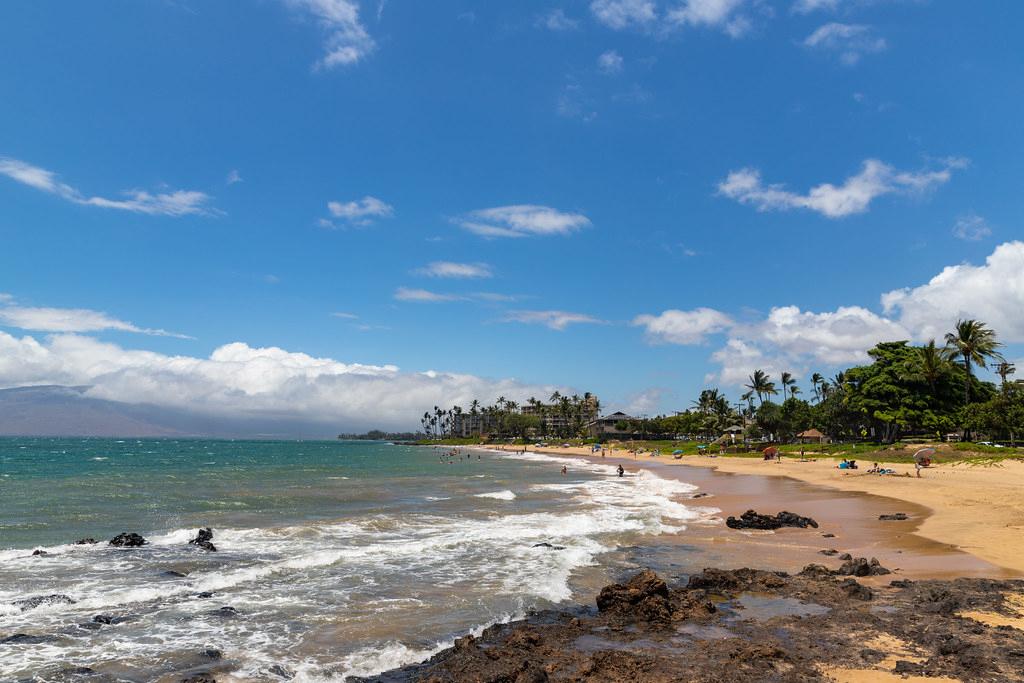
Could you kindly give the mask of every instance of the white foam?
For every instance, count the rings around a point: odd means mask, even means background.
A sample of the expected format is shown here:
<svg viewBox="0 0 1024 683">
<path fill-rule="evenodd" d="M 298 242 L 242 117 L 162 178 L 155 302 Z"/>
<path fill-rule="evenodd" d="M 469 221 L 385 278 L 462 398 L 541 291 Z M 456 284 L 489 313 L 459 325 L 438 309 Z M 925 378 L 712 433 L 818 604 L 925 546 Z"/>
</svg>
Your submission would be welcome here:
<svg viewBox="0 0 1024 683">
<path fill-rule="evenodd" d="M 516 494 L 510 490 L 504 490 L 502 491 L 475 494 L 474 497 L 481 498 L 486 498 L 510 501 L 516 499 Z"/>
</svg>

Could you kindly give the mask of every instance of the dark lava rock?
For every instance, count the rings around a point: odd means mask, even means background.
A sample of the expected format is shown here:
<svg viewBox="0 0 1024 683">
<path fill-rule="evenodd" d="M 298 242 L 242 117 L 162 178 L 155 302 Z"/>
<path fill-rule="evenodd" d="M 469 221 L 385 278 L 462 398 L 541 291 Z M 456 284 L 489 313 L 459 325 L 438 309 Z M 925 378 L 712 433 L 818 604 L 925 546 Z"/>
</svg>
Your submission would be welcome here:
<svg viewBox="0 0 1024 683">
<path fill-rule="evenodd" d="M 196 538 L 190 540 L 188 543 L 194 545 L 211 552 L 215 552 L 218 550 L 212 542 L 213 532 L 210 527 L 199 529 Z"/>
<path fill-rule="evenodd" d="M 47 556 L 51 553 L 49 553 L 40 549 L 37 549 L 33 551 L 32 556 Z"/>
<path fill-rule="evenodd" d="M 213 648 L 204 649 L 200 654 L 205 657 L 211 659 L 218 660 L 222 658 L 222 653 L 220 650 Z"/>
<path fill-rule="evenodd" d="M 30 598 L 14 601 L 12 604 L 19 607 L 24 611 L 38 607 L 45 604 L 55 604 L 59 603 L 66 604 L 74 604 L 75 601 L 68 596 L 63 594 L 53 594 L 42 596 L 35 596 Z"/>
<path fill-rule="evenodd" d="M 122 533 L 109 541 L 109 545 L 117 547 L 140 547 L 149 543 L 140 535 L 136 533 Z"/>
<path fill-rule="evenodd" d="M 877 559 L 873 558 L 869 561 L 865 558 L 857 558 L 846 561 L 836 573 L 840 575 L 855 576 L 860 577 L 886 575 L 891 573 L 891 571 L 881 566 Z"/>
<path fill-rule="evenodd" d="M 799 574 L 801 576 L 817 579 L 827 579 L 833 577 L 833 572 L 826 566 L 818 564 L 809 564 L 803 568 Z"/>
<path fill-rule="evenodd" d="M 838 554 L 838 551 L 834 549 L 824 549 L 819 551 L 820 554 L 828 556 L 833 556 Z"/>
<path fill-rule="evenodd" d="M 239 614 L 238 610 L 232 607 L 228 606 L 224 606 L 220 608 L 209 613 L 214 616 L 218 616 L 228 618 L 233 618 L 238 616 Z"/>
<path fill-rule="evenodd" d="M 116 623 L 117 618 L 111 615 L 105 614 L 101 614 L 99 615 L 95 615 L 92 620 L 94 623 L 107 625 Z"/>
<path fill-rule="evenodd" d="M 873 590 L 857 582 L 856 580 L 850 578 L 843 581 L 839 584 L 844 593 L 851 598 L 864 601 L 871 601 L 874 596 Z"/>
<path fill-rule="evenodd" d="M 533 545 L 534 548 L 541 547 L 547 548 L 555 550 L 564 550 L 565 548 L 564 546 L 560 546 L 554 545 L 548 542 L 542 542 Z"/>
<path fill-rule="evenodd" d="M 216 679 L 211 674 L 198 674 L 181 679 L 180 683 L 217 683 Z"/>
<path fill-rule="evenodd" d="M 4 638 L 0 638 L 0 644 L 40 644 L 54 640 L 56 636 L 48 635 L 34 635 L 22 633 L 17 633 Z"/>
<path fill-rule="evenodd" d="M 188 576 L 186 573 L 181 571 L 175 570 L 168 570 L 164 572 L 163 571 L 163 575 L 173 577 L 180 578 Z"/>
<path fill-rule="evenodd" d="M 204 599 L 212 598 L 214 596 L 214 592 L 204 591 L 203 592 L 197 593 L 196 596 L 197 598 Z"/>
<path fill-rule="evenodd" d="M 80 545 L 95 544 L 99 542 L 95 539 L 90 537 L 88 538 L 83 538 L 75 541 L 75 545 Z"/>
<path fill-rule="evenodd" d="M 792 527 L 805 528 L 809 527 L 818 528 L 817 522 L 811 518 L 797 515 L 788 511 L 779 512 L 774 516 L 760 514 L 753 510 L 748 510 L 737 519 L 731 516 L 727 518 L 726 524 L 729 528 L 736 529 L 774 530 L 784 527 Z"/>
<path fill-rule="evenodd" d="M 901 675 L 908 675 L 921 673 L 922 669 L 921 665 L 907 660 L 899 660 L 895 662 L 894 673 Z"/>
<path fill-rule="evenodd" d="M 897 579 L 892 581 L 891 581 L 889 585 L 896 588 L 907 588 L 911 587 L 915 583 L 911 580 L 907 579 Z"/>
<path fill-rule="evenodd" d="M 852 556 L 848 553 L 844 553 L 840 555 L 839 554 L 838 559 L 845 561 L 852 560 Z"/>
<path fill-rule="evenodd" d="M 776 589 L 785 584 L 785 579 L 787 575 L 783 572 L 775 572 L 745 568 L 726 570 L 709 568 L 703 570 L 701 574 L 690 576 L 686 587 L 688 591 L 700 589 L 719 593 L 751 590 L 768 591 Z"/>
<path fill-rule="evenodd" d="M 905 521 L 909 519 L 908 515 L 904 513 L 897 513 L 893 514 L 884 514 L 879 516 L 879 521 Z"/>
<path fill-rule="evenodd" d="M 836 536 L 835 534 L 831 533 L 826 533 L 822 534 L 823 539 L 824 538 L 835 538 Z"/>
<path fill-rule="evenodd" d="M 644 621 L 667 621 L 671 619 L 671 607 L 669 603 L 669 592 L 667 584 L 651 570 L 647 569 L 634 576 L 624 584 L 613 584 L 602 588 L 596 600 L 599 611 L 624 613 L 640 617 Z"/>
<path fill-rule="evenodd" d="M 268 672 L 273 675 L 283 679 L 293 679 L 295 674 L 289 669 L 279 664 L 275 664 L 269 667 Z"/>
<path fill-rule="evenodd" d="M 546 672 L 540 667 L 535 665 L 531 665 L 516 676 L 515 683 L 548 683 L 549 678 Z"/>
<path fill-rule="evenodd" d="M 706 492 L 702 492 L 700 493 L 694 494 L 691 498 L 696 499 L 707 497 L 711 495 L 710 494 Z"/>
</svg>

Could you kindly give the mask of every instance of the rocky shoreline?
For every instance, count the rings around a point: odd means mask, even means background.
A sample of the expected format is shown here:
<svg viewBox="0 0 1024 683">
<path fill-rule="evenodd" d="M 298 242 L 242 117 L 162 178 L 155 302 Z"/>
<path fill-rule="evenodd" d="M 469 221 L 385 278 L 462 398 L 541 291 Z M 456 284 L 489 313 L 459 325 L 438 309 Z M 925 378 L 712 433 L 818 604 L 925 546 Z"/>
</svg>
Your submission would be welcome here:
<svg viewBox="0 0 1024 683">
<path fill-rule="evenodd" d="M 360 680 L 364 683 L 426 682 L 431 683 L 542 683 L 549 681 L 722 682 L 896 681 L 921 676 L 939 682 L 959 681 L 988 682 L 1024 681 L 1024 631 L 1004 623 L 1021 617 L 1013 600 L 1024 592 L 1024 581 L 975 579 L 909 581 L 905 579 L 867 585 L 848 575 L 882 574 L 877 564 L 860 558 L 836 571 L 815 563 L 797 574 L 750 569 L 707 569 L 672 587 L 648 569 L 621 583 L 605 587 L 596 598 L 596 606 L 537 613 L 522 621 L 492 626 L 478 638 L 468 635 L 426 662 Z"/>
</svg>

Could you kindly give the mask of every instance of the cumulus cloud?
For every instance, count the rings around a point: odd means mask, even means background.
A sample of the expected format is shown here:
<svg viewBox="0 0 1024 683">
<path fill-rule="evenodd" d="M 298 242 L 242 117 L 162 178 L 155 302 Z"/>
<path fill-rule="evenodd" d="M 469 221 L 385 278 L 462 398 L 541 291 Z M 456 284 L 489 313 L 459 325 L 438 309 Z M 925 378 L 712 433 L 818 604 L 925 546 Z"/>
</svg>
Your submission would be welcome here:
<svg viewBox="0 0 1024 683">
<path fill-rule="evenodd" d="M 319 422 L 339 428 L 354 424 L 396 429 L 416 428 L 422 411 L 434 405 L 469 404 L 473 399 L 490 400 L 500 395 L 521 401 L 532 395 L 545 396 L 558 387 L 530 385 L 511 379 L 488 379 L 466 374 L 431 371 L 403 372 L 393 365 L 366 365 L 307 355 L 275 347 L 257 348 L 237 341 L 217 348 L 208 358 L 168 355 L 126 348 L 81 335 L 61 334 L 38 340 L 30 336 L 19 338 L 0 332 L 0 387 L 53 384 L 89 386 L 86 396 L 130 403 L 144 403 L 214 416 L 279 419 L 284 418 Z"/>
<path fill-rule="evenodd" d="M 599 70 L 608 75 L 620 73 L 623 69 L 624 61 L 621 55 L 616 50 L 610 50 L 601 54 L 598 58 L 597 62 Z"/>
<path fill-rule="evenodd" d="M 619 30 L 631 27 L 648 25 L 655 21 L 657 17 L 656 4 L 651 0 L 593 0 L 590 6 L 591 12 L 599 22 L 613 29 Z"/>
<path fill-rule="evenodd" d="M 591 225 L 590 220 L 582 214 L 562 211 L 550 207 L 538 205 L 510 205 L 473 211 L 456 220 L 457 224 L 469 231 L 484 237 L 493 238 L 517 238 L 533 236 L 566 235 Z"/>
<path fill-rule="evenodd" d="M 683 345 L 691 345 L 703 343 L 708 335 L 728 330 L 734 323 L 728 315 L 710 308 L 702 307 L 689 311 L 685 311 L 673 309 L 665 311 L 658 315 L 645 314 L 637 316 L 631 323 L 644 328 L 648 340 L 653 343 L 669 343 Z"/>
<path fill-rule="evenodd" d="M 537 20 L 537 25 L 552 31 L 564 31 L 575 30 L 579 25 L 578 21 L 567 16 L 562 8 L 555 8 L 539 16 Z"/>
<path fill-rule="evenodd" d="M 749 0 L 684 0 L 668 3 L 662 8 L 653 0 L 594 0 L 590 6 L 592 14 L 597 21 L 614 30 L 636 29 L 656 31 L 662 33 L 685 27 L 719 28 L 732 37 L 739 37 L 748 31 L 752 24 L 750 18 L 742 12 Z"/>
<path fill-rule="evenodd" d="M 803 41 L 805 47 L 836 54 L 842 63 L 851 66 L 859 62 L 862 56 L 884 51 L 887 47 L 885 39 L 875 35 L 872 27 L 864 25 L 848 24 L 832 22 L 819 27 Z"/>
<path fill-rule="evenodd" d="M 792 9 L 796 12 L 805 14 L 820 10 L 836 10 L 840 5 L 843 0 L 797 0 L 793 5 Z"/>
<path fill-rule="evenodd" d="M 982 320 L 995 330 L 1004 342 L 1019 343 L 1024 340 L 1024 241 L 1013 241 L 998 245 L 983 265 L 961 264 L 947 267 L 925 284 L 917 287 L 894 290 L 882 295 L 881 300 L 885 314 L 892 316 L 898 315 L 901 324 L 913 331 L 918 339 L 941 338 L 962 317 Z"/>
<path fill-rule="evenodd" d="M 724 345 L 710 357 L 721 368 L 706 379 L 740 385 L 756 367 L 774 373 L 784 370 L 799 374 L 805 370 L 819 371 L 868 361 L 866 351 L 879 342 L 906 340 L 924 342 L 932 338 L 941 339 L 959 319 L 974 318 L 988 323 L 1005 343 L 1024 343 L 1024 241 L 1013 241 L 998 246 L 982 265 L 962 264 L 948 267 L 924 285 L 890 291 L 881 296 L 882 315 L 861 306 L 842 306 L 826 311 L 808 311 L 794 305 L 772 307 L 765 317 L 741 322 L 713 309 L 670 310 L 658 315 L 639 315 L 632 323 L 643 328 L 652 342 L 685 345 L 700 344 L 717 333 L 725 337 Z"/>
<path fill-rule="evenodd" d="M 992 231 L 983 217 L 975 214 L 968 214 L 958 218 L 954 226 L 953 231 L 954 236 L 965 241 L 977 241 L 982 239 L 991 235 Z"/>
<path fill-rule="evenodd" d="M 599 324 L 605 322 L 597 318 L 585 314 L 554 310 L 524 310 L 510 312 L 503 318 L 503 322 L 515 322 L 529 324 L 542 325 L 554 330 L 563 331 L 571 324 Z"/>
<path fill-rule="evenodd" d="M 160 329 L 143 328 L 129 322 L 117 319 L 99 311 L 84 309 L 41 307 L 26 307 L 13 304 L 13 297 L 0 295 L 0 325 L 33 331 L 54 332 L 91 332 L 111 330 L 129 332 L 155 336 L 162 336 L 189 339 L 193 337 Z"/>
<path fill-rule="evenodd" d="M 76 204 L 121 210 L 151 215 L 181 216 L 192 214 L 212 214 L 216 212 L 208 207 L 210 197 L 203 192 L 187 190 L 175 190 L 154 193 L 136 189 L 123 192 L 123 198 L 117 199 L 85 195 L 75 188 L 58 180 L 56 173 L 16 159 L 0 157 L 0 174 L 32 188 L 51 194 Z"/>
<path fill-rule="evenodd" d="M 315 18 L 326 35 L 324 47 L 325 53 L 316 64 L 317 68 L 329 69 L 334 67 L 351 65 L 360 61 L 374 51 L 376 44 L 359 19 L 359 4 L 353 0 L 285 0 L 288 4 L 294 8 L 307 12 Z"/>
<path fill-rule="evenodd" d="M 841 186 L 825 183 L 812 187 L 806 195 L 786 190 L 783 185 L 764 183 L 758 170 L 749 168 L 731 172 L 718 186 L 719 194 L 744 204 L 752 205 L 760 211 L 787 210 L 798 208 L 810 209 L 830 218 L 838 218 L 865 212 L 875 198 L 890 194 L 920 194 L 949 181 L 953 170 L 964 166 L 966 162 L 961 159 L 945 159 L 938 169 L 913 172 L 901 171 L 875 158 L 864 161 L 860 172 L 846 179 Z"/>
<path fill-rule="evenodd" d="M 749 18 L 739 13 L 746 0 L 685 0 L 682 4 L 668 11 L 666 15 L 667 22 L 671 25 L 702 27 L 715 27 L 723 29 L 727 34 L 733 37 L 739 37 L 750 29 L 751 23 Z"/>
<path fill-rule="evenodd" d="M 489 278 L 493 276 L 490 266 L 480 263 L 462 263 L 446 261 L 435 261 L 422 268 L 415 270 L 417 274 L 438 278 L 457 278 L 461 279 L 476 278 Z"/>
<path fill-rule="evenodd" d="M 394 210 L 392 206 L 375 197 L 366 196 L 361 199 L 346 202 L 330 201 L 327 205 L 331 216 L 336 219 L 340 219 L 346 223 L 358 227 L 365 227 L 372 224 L 377 218 L 388 218 L 394 215 Z M 327 219 L 320 219 L 321 226 L 334 228 L 338 227 L 334 221 Z"/>
<path fill-rule="evenodd" d="M 238 183 L 243 182 L 243 179 L 237 169 L 232 169 L 227 175 L 225 181 L 227 185 L 232 185 Z"/>
</svg>

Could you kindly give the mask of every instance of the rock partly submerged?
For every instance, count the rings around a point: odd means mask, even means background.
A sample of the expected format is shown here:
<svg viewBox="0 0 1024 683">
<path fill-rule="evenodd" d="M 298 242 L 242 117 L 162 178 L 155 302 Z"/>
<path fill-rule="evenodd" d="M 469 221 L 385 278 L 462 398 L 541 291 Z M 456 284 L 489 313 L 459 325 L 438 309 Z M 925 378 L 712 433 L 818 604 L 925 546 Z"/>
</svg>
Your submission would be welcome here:
<svg viewBox="0 0 1024 683">
<path fill-rule="evenodd" d="M 148 544 L 147 540 L 139 534 L 125 532 L 116 536 L 108 542 L 110 546 L 132 548 L 141 547 Z"/>
<path fill-rule="evenodd" d="M 779 512 L 775 516 L 757 513 L 753 510 L 748 510 L 738 518 L 731 516 L 727 518 L 726 525 L 731 529 L 775 530 L 784 527 L 809 528 L 807 527 L 818 528 L 818 524 L 814 519 L 786 511 Z"/>
<path fill-rule="evenodd" d="M 828 681 L 831 667 L 884 670 L 883 661 L 891 654 L 868 645 L 881 637 L 913 642 L 913 667 L 900 669 L 915 675 L 977 681 L 1022 680 L 1024 658 L 1012 653 L 1024 651 L 1024 632 L 981 625 L 956 616 L 962 609 L 998 609 L 1004 593 L 1024 591 L 1024 581 L 898 581 L 885 588 L 871 588 L 821 565 L 810 565 L 797 575 L 752 569 L 707 569 L 674 586 L 648 569 L 602 589 L 597 598 L 597 610 L 580 607 L 568 612 L 544 611 L 519 622 L 491 626 L 478 637 L 467 636 L 425 662 L 361 680 L 388 683 L 402 681 L 508 683 L 535 683 L 547 681 L 627 681 L 657 683 L 676 681 L 748 683 Z M 763 606 L 753 611 L 742 608 L 747 596 L 756 596 Z"/>
<path fill-rule="evenodd" d="M 196 537 L 188 541 L 189 545 L 194 545 L 205 550 L 212 552 L 216 552 L 218 550 L 212 542 L 213 536 L 213 532 L 211 528 L 207 527 L 198 530 Z"/>
</svg>

